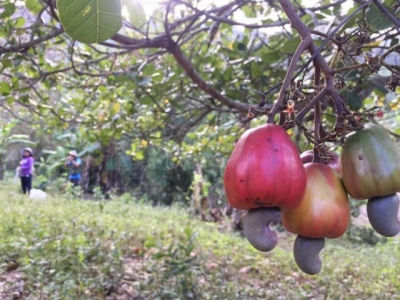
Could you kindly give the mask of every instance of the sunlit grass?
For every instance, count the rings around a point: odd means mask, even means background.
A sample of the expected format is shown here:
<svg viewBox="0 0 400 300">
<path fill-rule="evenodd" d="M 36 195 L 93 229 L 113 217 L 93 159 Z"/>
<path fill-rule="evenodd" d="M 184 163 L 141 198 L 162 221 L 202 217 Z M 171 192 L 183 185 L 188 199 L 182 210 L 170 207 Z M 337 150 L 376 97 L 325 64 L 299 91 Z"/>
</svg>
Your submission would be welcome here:
<svg viewBox="0 0 400 300">
<path fill-rule="evenodd" d="M 105 295 L 130 294 L 147 299 L 301 299 L 305 297 L 358 299 L 373 298 L 395 298 L 400 296 L 400 246 L 399 239 L 391 239 L 386 243 L 374 247 L 352 244 L 343 240 L 329 240 L 323 254 L 323 268 L 320 274 L 312 277 L 300 272 L 294 262 L 291 251 L 293 236 L 284 235 L 278 247 L 270 253 L 258 253 L 239 234 L 232 232 L 223 224 L 201 222 L 178 207 L 153 207 L 128 198 L 97 202 L 84 200 L 68 200 L 63 197 L 51 197 L 44 201 L 30 199 L 18 193 L 16 186 L 2 185 L 0 189 L 0 203 L 2 210 L 0 217 L 0 255 L 4 277 L 12 261 L 19 264 L 17 271 L 23 273 L 25 292 L 33 299 L 104 299 Z"/>
</svg>

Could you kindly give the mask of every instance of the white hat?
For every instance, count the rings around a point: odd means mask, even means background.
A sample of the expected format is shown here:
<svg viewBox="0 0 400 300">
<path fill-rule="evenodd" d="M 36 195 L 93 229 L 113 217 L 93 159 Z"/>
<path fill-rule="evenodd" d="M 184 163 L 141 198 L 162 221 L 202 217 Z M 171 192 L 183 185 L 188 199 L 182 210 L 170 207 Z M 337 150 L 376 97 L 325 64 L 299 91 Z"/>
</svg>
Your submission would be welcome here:
<svg viewBox="0 0 400 300">
<path fill-rule="evenodd" d="M 78 154 L 76 150 L 73 150 L 69 152 L 68 155 L 72 155 L 73 156 L 78 157 Z"/>
<path fill-rule="evenodd" d="M 33 152 L 31 148 L 29 147 L 25 147 L 27 148 L 22 149 L 22 154 L 24 151 L 28 151 L 33 157 Z"/>
</svg>

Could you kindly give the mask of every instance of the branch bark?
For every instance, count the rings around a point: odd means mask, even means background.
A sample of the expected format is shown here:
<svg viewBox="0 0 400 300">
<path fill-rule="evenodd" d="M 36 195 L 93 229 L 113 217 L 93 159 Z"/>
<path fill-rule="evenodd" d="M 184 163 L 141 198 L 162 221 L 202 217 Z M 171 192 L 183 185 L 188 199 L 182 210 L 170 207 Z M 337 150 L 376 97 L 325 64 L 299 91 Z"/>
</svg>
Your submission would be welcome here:
<svg viewBox="0 0 400 300">
<path fill-rule="evenodd" d="M 280 90 L 278 99 L 275 105 L 274 105 L 270 114 L 267 121 L 269 123 L 273 123 L 274 121 L 275 115 L 283 108 L 283 104 L 284 100 L 286 97 L 286 91 L 290 86 L 290 84 L 292 80 L 292 75 L 299 60 L 301 55 L 304 51 L 306 49 L 309 47 L 311 41 L 311 37 L 308 37 L 301 42 L 296 50 L 296 51 L 293 56 L 288 69 L 282 85 Z"/>
<path fill-rule="evenodd" d="M 127 49 L 132 50 L 150 48 L 167 48 L 168 44 L 168 40 L 166 36 L 163 35 L 153 39 L 136 39 L 125 36 L 120 34 L 117 34 L 111 38 L 116 42 L 125 46 L 124 48 Z"/>
<path fill-rule="evenodd" d="M 46 35 L 30 41 L 28 42 L 10 46 L 6 48 L 2 47 L 0 49 L 0 55 L 11 52 L 18 52 L 25 51 L 34 46 L 41 43 L 51 39 L 63 33 L 64 29 L 62 27 L 53 31 Z"/>
<path fill-rule="evenodd" d="M 303 120 L 305 116 L 315 105 L 317 103 L 325 97 L 328 93 L 327 89 L 324 89 L 316 95 L 296 116 L 296 121 L 301 123 Z"/>
</svg>

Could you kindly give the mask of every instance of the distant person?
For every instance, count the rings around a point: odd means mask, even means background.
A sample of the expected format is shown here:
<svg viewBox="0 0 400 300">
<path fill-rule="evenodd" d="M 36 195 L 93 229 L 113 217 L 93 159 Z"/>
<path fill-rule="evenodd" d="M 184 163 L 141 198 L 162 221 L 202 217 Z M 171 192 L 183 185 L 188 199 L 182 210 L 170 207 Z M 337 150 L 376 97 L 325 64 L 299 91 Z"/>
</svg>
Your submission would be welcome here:
<svg viewBox="0 0 400 300">
<path fill-rule="evenodd" d="M 32 179 L 34 168 L 34 163 L 33 152 L 31 148 L 27 147 L 22 150 L 22 159 L 19 164 L 18 170 L 21 181 L 22 190 L 24 194 L 28 193 L 29 194 L 32 187 Z"/>
<path fill-rule="evenodd" d="M 69 181 L 73 183 L 74 186 L 78 186 L 80 182 L 81 178 L 81 168 L 82 160 L 79 158 L 76 150 L 71 150 L 68 154 L 66 165 L 68 167 L 69 171 Z"/>
</svg>

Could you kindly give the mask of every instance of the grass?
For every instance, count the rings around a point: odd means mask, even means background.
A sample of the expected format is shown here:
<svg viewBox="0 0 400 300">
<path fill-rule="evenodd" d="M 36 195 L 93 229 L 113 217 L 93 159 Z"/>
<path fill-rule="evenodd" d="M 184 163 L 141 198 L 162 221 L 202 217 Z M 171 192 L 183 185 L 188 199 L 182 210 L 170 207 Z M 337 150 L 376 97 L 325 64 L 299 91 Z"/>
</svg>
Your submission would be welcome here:
<svg viewBox="0 0 400 300">
<path fill-rule="evenodd" d="M 309 276 L 299 271 L 292 257 L 291 247 L 295 237 L 283 234 L 278 247 L 268 254 L 255 251 L 239 234 L 229 231 L 224 224 L 201 222 L 178 207 L 161 208 L 139 203 L 128 197 L 103 202 L 49 198 L 45 201 L 33 200 L 18 194 L 18 187 L 2 185 L 0 189 L 0 248 L 1 276 L 0 299 L 16 299 L 16 293 L 23 299 L 255 299 L 400 299 L 400 238 L 392 238 L 385 243 L 372 246 L 353 244 L 343 239 L 329 240 L 323 254 L 323 270 L 316 276 Z M 14 292 L 18 282 L 9 279 L 10 273 L 22 276 L 23 292 Z"/>
</svg>

